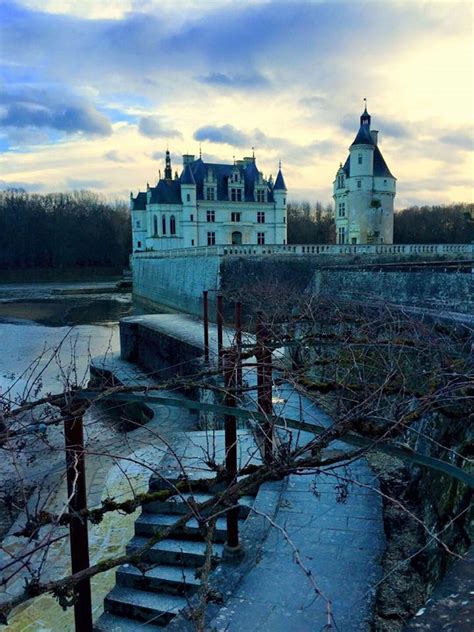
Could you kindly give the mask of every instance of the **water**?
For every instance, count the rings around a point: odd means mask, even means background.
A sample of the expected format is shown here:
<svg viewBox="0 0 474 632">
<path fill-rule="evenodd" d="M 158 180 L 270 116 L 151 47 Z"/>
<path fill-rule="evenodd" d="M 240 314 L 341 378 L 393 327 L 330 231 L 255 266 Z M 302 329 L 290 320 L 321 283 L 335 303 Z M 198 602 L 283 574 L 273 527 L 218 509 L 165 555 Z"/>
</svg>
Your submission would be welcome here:
<svg viewBox="0 0 474 632">
<path fill-rule="evenodd" d="M 119 351 L 118 318 L 134 313 L 130 294 L 114 293 L 112 286 L 101 283 L 86 287 L 82 284 L 56 284 L 36 286 L 0 286 L 0 394 L 9 401 L 38 398 L 50 392 L 59 392 L 68 384 L 82 384 L 87 382 L 89 359 Z"/>
</svg>

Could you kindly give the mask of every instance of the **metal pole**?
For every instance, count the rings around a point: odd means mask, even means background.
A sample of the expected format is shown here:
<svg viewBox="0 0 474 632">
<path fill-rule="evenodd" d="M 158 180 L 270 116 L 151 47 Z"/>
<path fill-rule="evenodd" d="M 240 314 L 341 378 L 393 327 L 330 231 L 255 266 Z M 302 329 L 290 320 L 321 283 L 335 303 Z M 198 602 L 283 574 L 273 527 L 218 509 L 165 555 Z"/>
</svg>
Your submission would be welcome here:
<svg viewBox="0 0 474 632">
<path fill-rule="evenodd" d="M 66 409 L 64 419 L 64 427 L 67 475 L 67 486 L 69 502 L 69 511 L 72 517 L 70 523 L 70 535 L 71 569 L 73 574 L 89 568 L 88 524 L 86 516 L 81 517 L 79 513 L 87 508 L 83 428 L 83 405 L 77 404 Z M 76 632 L 92 632 L 93 628 L 90 578 L 86 578 L 77 583 L 74 590 L 76 598 L 74 605 L 75 627 Z"/>
<path fill-rule="evenodd" d="M 224 321 L 223 306 L 223 299 L 222 295 L 217 295 L 217 317 L 216 319 L 217 323 L 218 361 L 218 368 L 221 369 L 222 367 L 222 362 L 221 358 L 223 346 L 223 325 Z"/>
<path fill-rule="evenodd" d="M 225 464 L 227 485 L 229 486 L 236 481 L 237 473 L 237 437 L 236 418 L 232 415 L 225 415 Z M 236 358 L 236 354 L 231 351 L 227 351 L 223 356 L 224 370 L 225 396 L 225 405 L 229 407 L 235 407 Z M 228 510 L 226 514 L 227 530 L 227 538 L 226 547 L 232 551 L 239 549 L 239 540 L 238 525 L 239 507 L 237 506 Z"/>
<path fill-rule="evenodd" d="M 257 364 L 257 382 L 258 404 L 260 412 L 268 416 L 269 420 L 263 424 L 262 430 L 264 435 L 264 459 L 267 461 L 271 460 L 273 449 L 273 428 L 270 418 L 273 414 L 272 395 L 272 358 L 271 351 L 268 346 L 268 331 L 263 321 L 263 315 L 260 310 L 257 314 L 256 335 L 257 342 L 256 346 Z"/>
<path fill-rule="evenodd" d="M 208 363 L 209 361 L 209 328 L 208 305 L 208 291 L 203 291 L 203 314 L 204 336 L 204 348 L 205 362 Z"/>
<path fill-rule="evenodd" d="M 242 305 L 239 300 L 235 305 L 235 329 L 236 349 L 237 353 L 236 362 L 237 363 L 236 370 L 236 384 L 238 388 L 242 388 L 243 383 L 242 374 Z"/>
</svg>

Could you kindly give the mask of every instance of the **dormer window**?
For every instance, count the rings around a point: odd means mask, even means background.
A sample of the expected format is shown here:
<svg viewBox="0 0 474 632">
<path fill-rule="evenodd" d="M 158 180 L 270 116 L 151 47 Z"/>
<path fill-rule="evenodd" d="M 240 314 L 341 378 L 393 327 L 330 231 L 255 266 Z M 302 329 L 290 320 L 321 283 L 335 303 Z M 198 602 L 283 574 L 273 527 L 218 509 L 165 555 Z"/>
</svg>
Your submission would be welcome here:
<svg viewBox="0 0 474 632">
<path fill-rule="evenodd" d="M 266 193 L 264 189 L 257 189 L 256 194 L 256 201 L 262 203 L 266 202 L 266 197 L 265 193 Z"/>
<path fill-rule="evenodd" d="M 235 201 L 239 202 L 242 201 L 242 190 L 239 188 L 231 188 L 231 201 Z"/>
<path fill-rule="evenodd" d="M 211 200 L 211 201 L 215 199 L 215 191 L 214 187 L 206 187 L 206 200 Z"/>
</svg>

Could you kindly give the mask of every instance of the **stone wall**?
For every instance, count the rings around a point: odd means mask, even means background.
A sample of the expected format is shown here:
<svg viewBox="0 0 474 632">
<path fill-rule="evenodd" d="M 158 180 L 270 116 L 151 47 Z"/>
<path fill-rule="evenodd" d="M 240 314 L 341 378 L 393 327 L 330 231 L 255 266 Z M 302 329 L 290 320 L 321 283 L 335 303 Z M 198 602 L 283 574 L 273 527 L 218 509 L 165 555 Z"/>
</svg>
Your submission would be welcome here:
<svg viewBox="0 0 474 632">
<path fill-rule="evenodd" d="M 188 257 L 184 256 L 170 259 L 162 258 L 133 258 L 133 296 L 134 300 L 150 309 L 178 311 L 196 315 L 202 315 L 202 291 L 211 290 L 209 298 L 214 305 L 215 295 L 212 291 L 218 288 L 219 280 L 219 257 L 215 256 L 203 257 Z"/>
<path fill-rule="evenodd" d="M 461 260 L 456 261 L 452 255 L 439 256 L 436 261 L 427 261 L 425 255 L 322 255 L 300 254 L 296 256 L 280 254 L 245 256 L 223 256 L 217 253 L 204 256 L 181 256 L 165 258 L 137 258 L 133 260 L 134 298 L 149 308 L 175 310 L 200 316 L 202 312 L 202 290 L 210 290 L 210 315 L 213 320 L 215 313 L 215 290 L 220 289 L 224 294 L 237 296 L 245 302 L 245 295 L 259 297 L 267 304 L 273 295 L 277 305 L 282 297 L 296 291 L 300 294 L 313 293 L 359 301 L 383 300 L 389 303 L 467 313 L 474 311 L 472 263 Z M 247 301 L 247 312 L 254 311 L 256 305 Z"/>
</svg>

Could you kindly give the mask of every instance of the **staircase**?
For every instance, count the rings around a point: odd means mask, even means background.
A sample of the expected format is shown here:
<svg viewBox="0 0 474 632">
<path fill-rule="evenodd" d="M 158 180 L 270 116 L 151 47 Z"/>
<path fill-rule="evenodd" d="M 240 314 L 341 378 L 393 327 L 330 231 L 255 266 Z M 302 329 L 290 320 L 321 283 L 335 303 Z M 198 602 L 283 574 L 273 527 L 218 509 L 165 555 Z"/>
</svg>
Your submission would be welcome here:
<svg viewBox="0 0 474 632">
<path fill-rule="evenodd" d="M 206 545 L 196 519 L 191 518 L 184 526 L 165 539 L 155 544 L 143 557 L 140 569 L 132 565 L 124 565 L 116 571 L 116 585 L 106 597 L 104 603 L 104 613 L 95 625 L 96 632 L 136 632 L 145 629 L 149 632 L 162 629 L 188 604 L 188 600 L 200 588 L 199 569 L 205 562 Z M 189 512 L 188 500 L 192 496 L 196 503 L 201 503 L 212 498 L 211 493 L 194 492 L 175 496 L 165 501 L 154 501 L 144 506 L 142 513 L 135 523 L 135 536 L 127 546 L 127 553 L 132 553 L 158 531 L 172 524 L 184 514 Z M 216 522 L 213 551 L 213 564 L 217 565 L 222 558 L 226 536 L 226 517 L 219 517 Z M 243 523 L 249 513 L 255 496 L 246 496 L 240 499 L 239 521 Z M 150 492 L 160 488 L 160 482 L 151 480 Z"/>
</svg>

